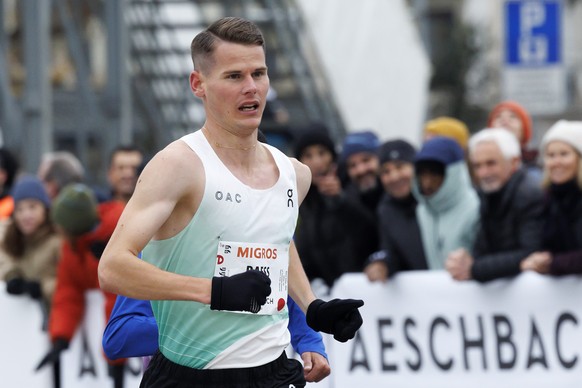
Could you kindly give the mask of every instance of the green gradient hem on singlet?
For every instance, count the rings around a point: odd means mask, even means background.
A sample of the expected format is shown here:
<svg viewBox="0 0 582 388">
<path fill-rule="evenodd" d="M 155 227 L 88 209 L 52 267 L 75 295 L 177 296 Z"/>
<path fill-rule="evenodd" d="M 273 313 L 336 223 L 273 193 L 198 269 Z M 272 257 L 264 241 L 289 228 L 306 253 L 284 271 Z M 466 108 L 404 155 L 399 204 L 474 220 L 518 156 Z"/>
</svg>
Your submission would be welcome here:
<svg viewBox="0 0 582 388">
<path fill-rule="evenodd" d="M 160 351 L 171 361 L 181 365 L 199 369 L 203 368 L 218 355 L 244 337 L 287 318 L 288 314 L 286 308 L 281 314 L 265 315 L 245 314 L 210 310 L 209 305 L 191 301 L 151 301 L 152 309 L 159 328 L 159 341 Z M 179 233 L 170 239 L 150 241 L 143 251 L 142 259 L 164 270 L 194 277 L 212 278 L 214 270 L 214 259 L 217 247 L 217 237 L 204 236 L 204 231 L 197 229 L 196 234 L 190 232 L 198 215 Z M 207 260 L 212 260 L 212 266 L 203 260 L 190 260 L 180 259 L 192 257 L 193 252 L 214 252 Z"/>
<path fill-rule="evenodd" d="M 190 326 L 189 332 L 186 332 L 184 327 L 177 323 L 168 323 L 165 330 L 159 333 L 160 351 L 170 360 L 178 364 L 198 369 L 202 369 L 223 352 L 241 339 L 253 333 L 266 327 L 271 326 L 288 317 L 287 313 L 270 316 L 266 315 L 262 316 L 229 312 L 212 311 L 208 308 L 199 309 L 189 321 L 196 324 Z M 155 311 L 154 303 L 151 303 Z M 156 302 L 159 304 L 164 302 Z"/>
</svg>

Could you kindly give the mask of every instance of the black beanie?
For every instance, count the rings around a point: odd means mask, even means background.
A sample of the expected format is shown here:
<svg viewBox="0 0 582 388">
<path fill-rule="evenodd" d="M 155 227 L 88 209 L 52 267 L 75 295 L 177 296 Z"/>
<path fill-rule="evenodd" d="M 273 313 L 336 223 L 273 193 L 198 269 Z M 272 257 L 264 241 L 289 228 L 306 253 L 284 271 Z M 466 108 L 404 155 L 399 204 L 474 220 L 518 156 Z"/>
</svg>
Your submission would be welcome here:
<svg viewBox="0 0 582 388">
<path fill-rule="evenodd" d="M 297 159 L 301 159 L 301 157 L 306 148 L 313 145 L 320 145 L 324 147 L 330 151 L 335 162 L 337 154 L 333 140 L 330 137 L 325 131 L 317 127 L 311 127 L 300 135 L 295 143 L 294 154 Z"/>
<path fill-rule="evenodd" d="M 382 144 L 378 151 L 378 155 L 380 164 L 393 161 L 401 161 L 411 163 L 413 163 L 416 154 L 416 150 L 411 144 L 404 140 L 398 139 L 388 141 Z"/>
</svg>

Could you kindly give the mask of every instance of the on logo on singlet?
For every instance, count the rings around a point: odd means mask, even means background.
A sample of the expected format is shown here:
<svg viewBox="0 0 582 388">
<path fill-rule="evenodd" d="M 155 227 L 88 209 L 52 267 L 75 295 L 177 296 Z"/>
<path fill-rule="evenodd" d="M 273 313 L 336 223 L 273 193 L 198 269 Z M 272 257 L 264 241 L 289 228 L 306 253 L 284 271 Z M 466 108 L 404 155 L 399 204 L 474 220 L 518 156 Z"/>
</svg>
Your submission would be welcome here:
<svg viewBox="0 0 582 388">
<path fill-rule="evenodd" d="M 293 189 L 288 189 L 287 192 L 287 207 L 294 207 L 293 194 Z"/>
</svg>

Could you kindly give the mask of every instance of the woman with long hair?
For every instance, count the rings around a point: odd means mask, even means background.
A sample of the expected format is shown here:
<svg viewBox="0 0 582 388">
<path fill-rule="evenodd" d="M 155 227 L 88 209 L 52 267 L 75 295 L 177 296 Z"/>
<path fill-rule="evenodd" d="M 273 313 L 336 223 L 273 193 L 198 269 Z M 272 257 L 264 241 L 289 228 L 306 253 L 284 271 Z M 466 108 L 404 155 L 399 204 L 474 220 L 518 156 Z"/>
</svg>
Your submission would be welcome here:
<svg viewBox="0 0 582 388">
<path fill-rule="evenodd" d="M 543 251 L 533 253 L 521 262 L 521 270 L 533 270 L 540 273 L 547 273 L 556 275 L 577 274 L 582 273 L 582 121 L 572 121 L 560 120 L 549 129 L 542 140 L 541 147 L 544 162 L 543 181 L 547 193 L 544 216 L 543 245 Z"/>
</svg>

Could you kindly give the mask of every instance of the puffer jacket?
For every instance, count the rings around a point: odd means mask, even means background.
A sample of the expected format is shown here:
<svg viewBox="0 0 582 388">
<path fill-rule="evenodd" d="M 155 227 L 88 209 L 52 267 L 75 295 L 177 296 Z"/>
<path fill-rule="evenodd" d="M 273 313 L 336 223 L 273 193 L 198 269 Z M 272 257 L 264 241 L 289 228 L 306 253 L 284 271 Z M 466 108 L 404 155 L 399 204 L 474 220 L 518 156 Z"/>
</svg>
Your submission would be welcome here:
<svg viewBox="0 0 582 388">
<path fill-rule="evenodd" d="M 61 249 L 61 259 L 59 263 L 57 274 L 57 283 L 49 320 L 49 333 L 52 341 L 58 338 L 65 339 L 70 342 L 82 321 L 85 311 L 85 291 L 99 289 L 98 272 L 99 258 L 92 253 L 92 247 L 101 244 L 106 244 L 113 232 L 124 208 L 124 203 L 117 201 L 111 201 L 98 204 L 98 211 L 100 222 L 96 229 L 72 241 L 64 240 Z M 107 321 L 115 304 L 116 295 L 104 291 L 105 301 L 105 316 Z"/>
</svg>

